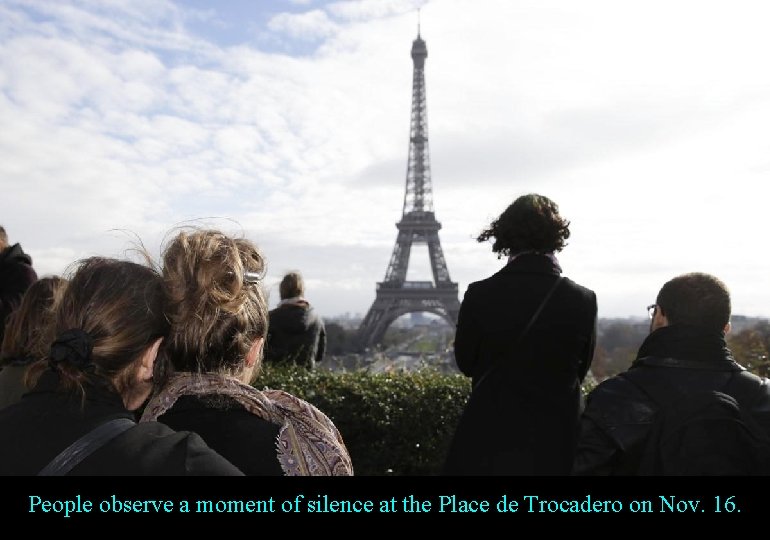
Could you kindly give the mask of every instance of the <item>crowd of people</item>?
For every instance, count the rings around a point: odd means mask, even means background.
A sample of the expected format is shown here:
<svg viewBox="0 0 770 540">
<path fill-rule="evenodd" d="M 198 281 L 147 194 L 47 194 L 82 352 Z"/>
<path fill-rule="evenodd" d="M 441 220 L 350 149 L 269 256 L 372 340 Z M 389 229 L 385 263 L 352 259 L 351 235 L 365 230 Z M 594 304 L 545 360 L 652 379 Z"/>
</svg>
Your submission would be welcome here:
<svg viewBox="0 0 770 540">
<path fill-rule="evenodd" d="M 4 406 L 0 412 L 0 431 L 7 443 L 0 450 L 0 475 L 353 475 L 353 467 L 343 438 L 331 420 L 313 405 L 281 390 L 258 391 L 250 384 L 259 370 L 268 329 L 268 309 L 262 286 L 265 263 L 260 251 L 248 240 L 232 238 L 213 229 L 178 233 L 165 249 L 161 273 L 144 264 L 93 256 L 79 262 L 70 277 L 0 281 L 3 305 L 11 314 L 0 355 Z M 19 261 L 20 248 L 0 245 L 4 263 L 31 266 L 28 256 Z M 32 275 L 27 269 L 2 269 L 5 275 Z"/>
<path fill-rule="evenodd" d="M 324 323 L 305 297 L 304 281 L 299 272 L 287 272 L 280 284 L 280 303 L 269 312 L 263 286 L 265 259 L 253 242 L 208 229 L 180 230 L 165 247 L 160 266 L 94 256 L 78 262 L 69 276 L 37 277 L 30 257 L 0 229 L 0 430 L 6 442 L 0 448 L 0 475 L 354 475 L 353 465 L 340 431 L 319 408 L 282 390 L 258 390 L 252 385 L 263 362 L 296 364 L 310 369 L 323 360 L 326 342 Z M 593 475 L 770 474 L 770 384 L 735 362 L 725 342 L 731 314 L 730 292 L 719 278 L 698 272 L 677 276 L 664 284 L 650 310 L 650 331 L 630 369 L 599 384 L 585 400 L 581 386 L 590 368 L 596 343 L 597 301 L 595 292 L 563 276 L 557 254 L 566 246 L 570 225 L 553 201 L 539 194 L 521 195 L 477 237 L 508 261 L 498 273 L 469 285 L 461 304 L 454 345 L 457 367 L 472 380 L 472 390 L 445 457 L 444 475 Z"/>
</svg>

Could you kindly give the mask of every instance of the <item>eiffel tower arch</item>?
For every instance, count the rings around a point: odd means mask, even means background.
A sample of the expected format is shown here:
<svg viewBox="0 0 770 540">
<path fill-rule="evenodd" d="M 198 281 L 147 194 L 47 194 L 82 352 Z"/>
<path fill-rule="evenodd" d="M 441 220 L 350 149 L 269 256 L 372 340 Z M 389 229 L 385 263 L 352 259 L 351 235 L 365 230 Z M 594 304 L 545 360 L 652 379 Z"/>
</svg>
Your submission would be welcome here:
<svg viewBox="0 0 770 540">
<path fill-rule="evenodd" d="M 358 331 L 358 343 L 361 348 L 371 347 L 381 341 L 388 327 L 400 316 L 413 312 L 430 312 L 443 318 L 452 326 L 456 325 L 460 304 L 458 298 L 458 284 L 451 281 L 438 233 L 442 226 L 436 219 L 433 207 L 429 154 L 424 66 L 427 55 L 427 47 L 418 30 L 418 36 L 413 42 L 411 52 L 414 67 L 413 75 L 410 137 L 405 195 L 401 220 L 396 224 L 398 232 L 397 238 L 384 280 L 376 284 L 376 297 Z M 409 264 L 411 249 L 414 244 L 427 244 L 433 281 L 407 281 L 407 271 Z"/>
</svg>

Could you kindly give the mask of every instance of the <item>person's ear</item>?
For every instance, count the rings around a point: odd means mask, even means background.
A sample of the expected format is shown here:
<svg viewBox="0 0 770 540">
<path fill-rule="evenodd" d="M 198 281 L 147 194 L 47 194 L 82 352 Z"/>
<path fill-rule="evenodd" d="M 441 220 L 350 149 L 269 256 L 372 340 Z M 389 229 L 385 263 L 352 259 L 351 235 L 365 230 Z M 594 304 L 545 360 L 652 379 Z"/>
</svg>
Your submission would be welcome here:
<svg viewBox="0 0 770 540">
<path fill-rule="evenodd" d="M 660 328 L 665 327 L 669 325 L 668 319 L 663 310 L 660 306 L 657 306 L 651 324 L 651 331 Z"/>
<path fill-rule="evenodd" d="M 153 379 L 153 373 L 154 367 L 158 354 L 159 348 L 164 338 L 160 337 L 155 340 L 144 352 L 141 358 L 138 375 L 138 379 L 141 381 L 149 381 Z"/>
<path fill-rule="evenodd" d="M 247 354 L 245 359 L 245 363 L 246 367 L 252 367 L 256 365 L 261 356 L 264 343 L 264 338 L 260 337 L 255 339 Z"/>
<path fill-rule="evenodd" d="M 729 320 L 724 327 L 723 331 L 726 335 L 727 334 L 731 331 L 731 323 Z"/>
</svg>

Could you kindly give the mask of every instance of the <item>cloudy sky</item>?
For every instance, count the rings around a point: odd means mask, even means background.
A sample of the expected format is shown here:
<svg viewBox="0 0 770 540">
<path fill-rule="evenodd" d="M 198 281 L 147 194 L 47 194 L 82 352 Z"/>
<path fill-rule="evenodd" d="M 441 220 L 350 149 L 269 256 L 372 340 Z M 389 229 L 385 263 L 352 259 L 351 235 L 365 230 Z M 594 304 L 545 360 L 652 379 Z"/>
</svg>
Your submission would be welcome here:
<svg viewBox="0 0 770 540">
<path fill-rule="evenodd" d="M 706 271 L 723 278 L 732 291 L 734 313 L 770 317 L 770 247 L 767 241 L 770 169 L 770 31 L 770 4 L 764 1 L 434 0 L 185 0 L 0 0 L 0 222 L 33 258 L 40 274 L 62 272 L 73 260 L 95 254 L 124 257 L 138 237 L 156 256 L 170 230 L 185 223 L 211 225 L 252 239 L 266 252 L 271 306 L 278 302 L 277 282 L 285 270 L 300 269 L 307 277 L 309 298 L 325 316 L 366 312 L 389 262 L 403 201 L 408 145 L 412 68 L 410 49 L 417 32 L 416 8 L 421 6 L 421 30 L 428 47 L 426 78 L 434 203 L 450 275 L 461 288 L 498 270 L 504 263 L 473 238 L 518 195 L 535 191 L 553 198 L 572 224 L 572 238 L 560 258 L 566 275 L 598 292 L 600 317 L 642 316 L 664 281 L 684 271 Z M 426 248 L 414 250 L 409 278 L 425 279 L 430 275 Z"/>
</svg>

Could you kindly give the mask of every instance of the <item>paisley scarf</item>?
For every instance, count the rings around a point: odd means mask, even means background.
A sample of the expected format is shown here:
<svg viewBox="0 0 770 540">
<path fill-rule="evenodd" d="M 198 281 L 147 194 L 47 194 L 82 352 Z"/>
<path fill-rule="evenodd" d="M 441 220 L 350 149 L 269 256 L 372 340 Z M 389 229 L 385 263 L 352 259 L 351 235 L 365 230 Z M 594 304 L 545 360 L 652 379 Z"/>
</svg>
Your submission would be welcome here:
<svg viewBox="0 0 770 540">
<path fill-rule="evenodd" d="M 260 391 L 231 377 L 208 373 L 176 373 L 170 377 L 163 389 L 151 398 L 144 411 L 141 422 L 156 420 L 173 406 L 179 397 L 184 395 L 199 396 L 215 394 L 230 397 L 251 413 L 267 421 L 281 426 L 277 440 L 278 460 L 286 476 L 353 476 L 352 463 L 340 433 L 330 419 L 313 405 L 286 392 L 279 390 L 268 390 Z"/>
</svg>

